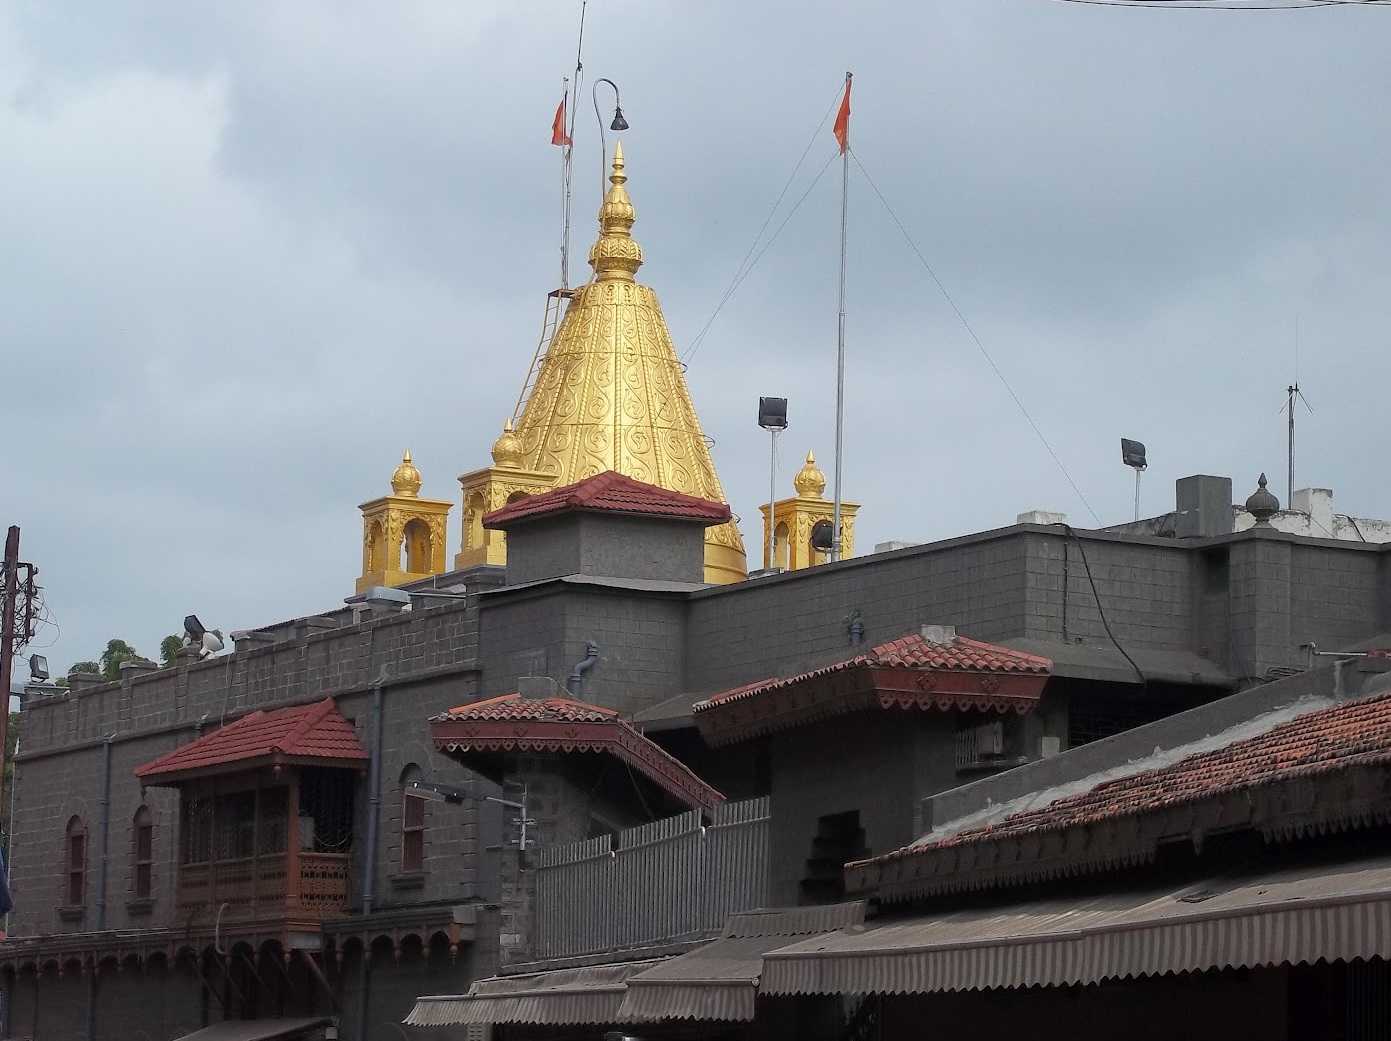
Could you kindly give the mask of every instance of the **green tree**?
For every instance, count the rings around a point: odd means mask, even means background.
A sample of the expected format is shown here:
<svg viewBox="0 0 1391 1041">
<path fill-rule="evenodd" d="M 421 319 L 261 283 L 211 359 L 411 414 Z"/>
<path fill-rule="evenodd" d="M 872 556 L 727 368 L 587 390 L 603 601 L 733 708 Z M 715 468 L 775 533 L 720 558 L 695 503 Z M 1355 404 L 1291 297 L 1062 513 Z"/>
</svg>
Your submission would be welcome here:
<svg viewBox="0 0 1391 1041">
<path fill-rule="evenodd" d="M 137 651 L 124 640 L 116 638 L 109 641 L 99 660 L 101 674 L 107 681 L 115 681 L 120 679 L 120 666 L 123 662 L 135 659 L 140 657 Z"/>
<path fill-rule="evenodd" d="M 84 660 L 72 664 L 65 675 L 54 680 L 54 686 L 65 687 L 69 686 L 68 676 L 74 673 L 100 674 L 101 670 L 97 662 L 88 660 Z"/>
<path fill-rule="evenodd" d="M 172 665 L 183 646 L 183 639 L 177 635 L 168 635 L 161 641 L 160 649 L 162 664 L 166 666 Z"/>
</svg>

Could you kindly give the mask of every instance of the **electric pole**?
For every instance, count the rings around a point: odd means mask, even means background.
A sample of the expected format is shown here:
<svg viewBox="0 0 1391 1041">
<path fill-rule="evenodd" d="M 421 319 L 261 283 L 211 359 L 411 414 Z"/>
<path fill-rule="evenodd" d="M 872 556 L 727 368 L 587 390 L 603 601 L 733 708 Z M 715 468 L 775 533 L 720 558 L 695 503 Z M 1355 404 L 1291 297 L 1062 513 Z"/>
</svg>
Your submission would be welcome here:
<svg viewBox="0 0 1391 1041">
<path fill-rule="evenodd" d="M 11 525 L 8 530 L 3 559 L 3 615 L 0 619 L 0 689 L 3 693 L 3 710 L 0 714 L 0 804 L 3 804 L 4 782 L 4 766 L 8 753 L 8 731 L 10 708 L 13 659 L 16 640 L 16 604 L 18 593 L 18 562 L 20 527 Z"/>
</svg>

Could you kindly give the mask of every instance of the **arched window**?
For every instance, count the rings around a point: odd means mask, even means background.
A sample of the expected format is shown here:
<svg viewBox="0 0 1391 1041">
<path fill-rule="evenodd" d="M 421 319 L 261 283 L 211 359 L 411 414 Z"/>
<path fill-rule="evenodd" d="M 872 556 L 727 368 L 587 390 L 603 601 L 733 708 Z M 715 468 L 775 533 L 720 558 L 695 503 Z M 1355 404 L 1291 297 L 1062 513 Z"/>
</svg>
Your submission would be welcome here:
<svg viewBox="0 0 1391 1041">
<path fill-rule="evenodd" d="M 85 882 L 87 858 L 85 825 L 80 817 L 74 815 L 68 822 L 65 835 L 65 854 L 64 858 L 66 881 L 65 894 L 67 906 L 74 907 L 83 905 L 85 898 Z"/>
<path fill-rule="evenodd" d="M 483 545 L 484 537 L 484 530 L 482 526 L 482 519 L 486 511 L 483 496 L 475 492 L 469 496 L 466 503 L 464 519 L 465 533 L 464 544 L 466 548 L 476 548 Z"/>
<path fill-rule="evenodd" d="M 369 536 L 368 573 L 384 570 L 386 559 L 386 537 L 384 529 L 380 521 L 373 521 L 369 530 Z"/>
<path fill-rule="evenodd" d="M 429 526 L 422 520 L 412 519 L 404 526 L 404 547 L 406 559 L 406 571 L 412 573 L 427 573 L 431 570 L 432 542 Z"/>
<path fill-rule="evenodd" d="M 772 565 L 786 570 L 790 567 L 789 552 L 789 531 L 787 523 L 783 522 L 776 526 L 774 532 L 774 558 Z"/>
<path fill-rule="evenodd" d="M 418 873 L 424 871 L 425 806 L 426 800 L 411 793 L 411 782 L 421 779 L 422 771 L 414 764 L 409 764 L 401 773 L 402 804 L 401 819 L 401 871 L 405 874 Z"/>
<path fill-rule="evenodd" d="M 140 900 L 151 899 L 153 891 L 153 817 L 148 807 L 142 805 L 137 810 L 133 820 L 132 833 L 132 888 L 134 898 Z"/>
</svg>

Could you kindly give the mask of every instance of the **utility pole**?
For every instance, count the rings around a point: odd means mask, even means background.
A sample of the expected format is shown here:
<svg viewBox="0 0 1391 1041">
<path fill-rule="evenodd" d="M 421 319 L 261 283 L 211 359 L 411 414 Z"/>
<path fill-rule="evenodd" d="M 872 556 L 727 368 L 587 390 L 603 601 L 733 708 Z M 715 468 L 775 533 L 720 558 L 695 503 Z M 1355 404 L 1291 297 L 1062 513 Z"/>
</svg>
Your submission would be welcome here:
<svg viewBox="0 0 1391 1041">
<path fill-rule="evenodd" d="M 16 640 L 16 604 L 18 593 L 18 563 L 20 527 L 11 525 L 8 530 L 3 559 L 3 615 L 0 619 L 0 689 L 3 693 L 3 710 L 0 714 L 0 804 L 3 804 L 4 780 L 4 764 L 8 754 L 8 732 L 13 659 Z"/>
</svg>

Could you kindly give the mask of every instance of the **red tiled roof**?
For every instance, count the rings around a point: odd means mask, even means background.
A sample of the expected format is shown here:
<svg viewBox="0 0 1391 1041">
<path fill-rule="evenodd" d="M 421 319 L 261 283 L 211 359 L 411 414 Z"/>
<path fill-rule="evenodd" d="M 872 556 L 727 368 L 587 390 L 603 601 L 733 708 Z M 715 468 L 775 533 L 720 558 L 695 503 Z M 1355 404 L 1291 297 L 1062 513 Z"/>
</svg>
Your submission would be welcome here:
<svg viewBox="0 0 1391 1041">
<path fill-rule="evenodd" d="M 501 528 L 520 520 L 575 510 L 601 511 L 640 516 L 670 517 L 702 522 L 707 525 L 723 523 L 731 518 L 728 505 L 638 481 L 611 470 L 572 484 L 520 499 L 484 516 L 484 527 Z"/>
<path fill-rule="evenodd" d="M 792 676 L 757 681 L 719 693 L 695 705 L 694 712 L 698 713 L 720 704 L 756 696 L 765 692 L 854 668 L 917 668 L 952 671 L 997 672 L 1024 674 L 1049 675 L 1053 666 L 1050 659 L 975 640 L 959 635 L 947 643 L 931 643 L 918 632 L 872 647 L 871 652 Z"/>
<path fill-rule="evenodd" d="M 365 767 L 369 757 L 357 738 L 352 725 L 339 713 L 331 697 L 313 704 L 251 713 L 135 769 L 135 775 L 145 782 L 161 782 L 204 772 L 217 772 L 231 765 L 250 767 L 265 762 L 325 761 L 334 765 Z"/>
<path fill-rule="evenodd" d="M 866 863 L 888 860 L 936 849 L 983 843 L 1032 833 L 1061 830 L 1154 811 L 1251 788 L 1274 781 L 1320 774 L 1360 765 L 1391 764 L 1391 693 L 1309 712 L 1257 736 L 1188 757 L 1161 768 L 1102 783 L 1088 791 L 1064 797 L 1042 807 L 1013 814 L 991 824 L 961 832 L 933 842 L 922 842 Z"/>
<path fill-rule="evenodd" d="M 575 722 L 590 722 L 603 723 L 617 719 L 619 714 L 613 710 L 562 697 L 535 699 L 524 698 L 518 693 L 512 693 L 450 709 L 432 719 L 438 721 L 465 721 L 470 720 L 552 722 L 562 723 Z"/>
<path fill-rule="evenodd" d="M 690 807 L 708 809 L 725 800 L 723 796 L 680 761 L 621 718 L 614 710 L 563 697 L 529 699 L 515 692 L 451 709 L 429 720 L 437 749 L 458 755 L 518 750 L 550 753 L 601 752 L 611 754 Z"/>
<path fill-rule="evenodd" d="M 937 643 L 917 632 L 874 647 L 867 653 L 792 676 L 764 679 L 722 692 L 692 706 L 694 720 L 708 743 L 722 744 L 810 723 L 830 716 L 867 709 L 925 709 L 1028 712 L 1037 704 L 1053 666 L 1049 659 L 959 636 Z"/>
</svg>

